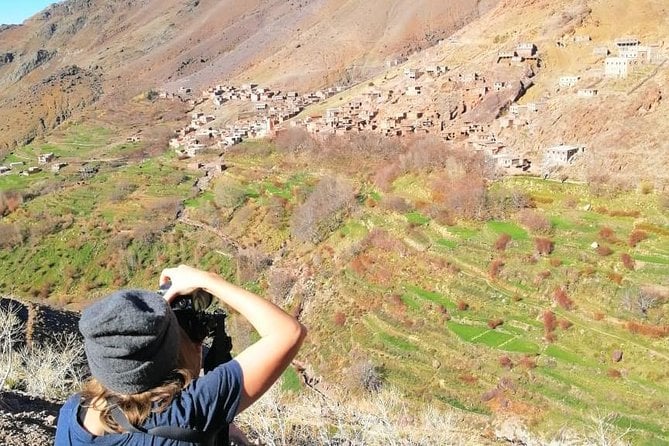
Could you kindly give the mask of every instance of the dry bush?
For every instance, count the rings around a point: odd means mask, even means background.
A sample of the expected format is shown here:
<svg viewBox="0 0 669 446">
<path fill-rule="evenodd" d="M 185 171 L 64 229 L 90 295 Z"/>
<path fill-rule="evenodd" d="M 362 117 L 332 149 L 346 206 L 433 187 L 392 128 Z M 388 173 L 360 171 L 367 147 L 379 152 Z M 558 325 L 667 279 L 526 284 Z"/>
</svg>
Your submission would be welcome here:
<svg viewBox="0 0 669 446">
<path fill-rule="evenodd" d="M 570 310 L 573 306 L 573 301 L 569 297 L 565 289 L 560 287 L 554 291 L 553 296 L 554 301 L 561 307 L 566 310 Z"/>
<path fill-rule="evenodd" d="M 274 302 L 281 302 L 287 297 L 297 280 L 297 275 L 295 271 L 289 268 L 273 268 L 268 275 L 268 292 Z"/>
<path fill-rule="evenodd" d="M 489 276 L 493 279 L 494 279 L 498 278 L 501 271 L 504 265 L 504 261 L 501 259 L 496 259 L 491 262 L 491 263 L 489 267 Z"/>
<path fill-rule="evenodd" d="M 24 328 L 23 324 L 18 315 L 20 308 L 18 305 L 14 306 L 10 303 L 7 309 L 0 310 L 0 380 L 0 390 L 4 389 L 8 383 L 14 383 L 15 379 L 13 377 L 17 360 L 16 358 L 15 347 Z"/>
<path fill-rule="evenodd" d="M 621 284 L 623 280 L 623 276 L 621 274 L 613 272 L 610 272 L 607 276 L 609 280 L 618 285 L 622 285 Z"/>
<path fill-rule="evenodd" d="M 299 206 L 293 215 L 291 223 L 291 235 L 300 241 L 316 243 L 320 242 L 332 231 L 338 227 L 345 215 L 355 203 L 355 190 L 349 182 L 341 178 L 326 176 L 319 183 L 303 204 Z"/>
<path fill-rule="evenodd" d="M 544 330 L 545 334 L 551 333 L 556 330 L 557 324 L 557 319 L 554 312 L 548 310 L 544 310 L 542 317 L 542 321 L 544 326 Z"/>
<path fill-rule="evenodd" d="M 22 243 L 24 239 L 22 232 L 20 228 L 17 224 L 13 223 L 0 223 L 0 248 L 11 248 Z"/>
<path fill-rule="evenodd" d="M 554 243 L 550 239 L 541 237 L 537 237 L 534 241 L 535 241 L 535 249 L 539 255 L 548 255 L 552 253 L 554 249 Z"/>
<path fill-rule="evenodd" d="M 540 233 L 545 234 L 550 233 L 552 226 L 550 222 L 547 217 L 534 210 L 530 209 L 522 209 L 518 214 L 518 221 L 525 227 L 531 231 L 535 233 Z"/>
<path fill-rule="evenodd" d="M 116 182 L 115 186 L 109 193 L 107 198 L 111 202 L 116 203 L 124 200 L 138 188 L 136 184 L 129 182 L 126 180 L 120 180 Z"/>
<path fill-rule="evenodd" d="M 267 212 L 266 217 L 267 221 L 273 228 L 278 229 L 283 229 L 285 225 L 287 213 L 287 209 L 289 205 L 288 200 L 282 197 L 274 195 L 270 197 L 267 207 Z"/>
<path fill-rule="evenodd" d="M 497 251 L 504 251 L 508 245 L 511 240 L 511 236 L 508 234 L 504 233 L 500 234 L 500 235 L 495 242 L 494 247 Z"/>
<path fill-rule="evenodd" d="M 0 217 L 11 213 L 18 209 L 23 202 L 23 196 L 21 193 L 14 191 L 0 191 Z"/>
<path fill-rule="evenodd" d="M 491 319 L 487 322 L 487 326 L 491 329 L 495 329 L 499 326 L 503 325 L 503 320 L 498 318 L 499 319 Z"/>
<path fill-rule="evenodd" d="M 462 300 L 459 300 L 457 303 L 457 309 L 461 311 L 465 311 L 469 309 L 469 304 Z"/>
<path fill-rule="evenodd" d="M 231 209 L 235 209 L 243 204 L 247 197 L 247 192 L 243 184 L 238 180 L 228 176 L 226 176 L 216 182 L 213 188 L 214 196 L 214 202 L 221 207 Z"/>
<path fill-rule="evenodd" d="M 345 325 L 347 318 L 346 319 L 346 314 L 340 311 L 334 313 L 333 318 L 333 322 L 337 327 L 341 327 Z"/>
<path fill-rule="evenodd" d="M 562 265 L 562 260 L 557 258 L 552 258 L 548 261 L 551 266 L 556 268 Z"/>
<path fill-rule="evenodd" d="M 389 191 L 391 187 L 393 182 L 396 178 L 402 174 L 397 164 L 384 164 L 377 169 L 372 178 L 373 184 L 383 191 Z"/>
<path fill-rule="evenodd" d="M 636 229 L 629 234 L 628 243 L 629 247 L 635 247 L 642 241 L 648 238 L 648 233 L 642 230 Z"/>
<path fill-rule="evenodd" d="M 307 152 L 308 153 L 316 153 L 319 149 L 319 145 L 316 140 L 312 137 L 306 129 L 299 127 L 290 127 L 277 133 L 276 137 L 274 139 L 275 147 L 280 151 L 286 153 L 290 152 L 297 153 Z"/>
<path fill-rule="evenodd" d="M 621 378 L 622 376 L 621 372 L 620 371 L 616 369 L 611 368 L 607 370 L 607 376 L 611 378 Z"/>
<path fill-rule="evenodd" d="M 40 346 L 35 345 L 22 351 L 23 376 L 26 392 L 54 399 L 64 399 L 81 386 L 85 373 L 83 343 L 74 334 L 55 336 L 52 343 Z"/>
<path fill-rule="evenodd" d="M 605 314 L 601 312 L 598 311 L 593 313 L 593 319 L 596 321 L 600 321 L 604 319 L 605 318 Z"/>
<path fill-rule="evenodd" d="M 236 272 L 238 283 L 244 283 L 256 280 L 261 272 L 268 268 L 272 262 L 270 257 L 258 249 L 253 247 L 249 247 L 247 248 L 239 249 L 235 258 L 236 260 Z"/>
<path fill-rule="evenodd" d="M 349 375 L 357 384 L 362 390 L 372 393 L 378 393 L 384 385 L 385 377 L 385 372 L 384 368 L 373 363 L 371 360 L 363 358 L 358 358 L 349 369 Z"/>
<path fill-rule="evenodd" d="M 478 378 L 472 374 L 468 372 L 466 372 L 458 376 L 460 381 L 470 385 L 476 384 L 478 382 Z"/>
<path fill-rule="evenodd" d="M 505 368 L 509 369 L 513 368 L 513 364 L 514 365 L 512 361 L 508 355 L 503 355 L 499 357 L 499 365 Z"/>
<path fill-rule="evenodd" d="M 633 321 L 629 321 L 626 323 L 626 327 L 631 333 L 639 334 L 655 338 L 661 338 L 669 336 L 669 326 L 665 325 L 660 326 L 660 325 L 643 324 L 638 322 Z"/>
<path fill-rule="evenodd" d="M 348 394 L 323 394 L 315 392 L 305 393 L 288 398 L 281 394 L 278 386 L 273 386 L 263 397 L 236 418 L 236 423 L 254 444 L 273 446 L 302 445 L 316 445 L 333 446 L 337 445 L 402 446 L 419 446 L 457 444 L 464 444 L 475 434 L 466 422 L 456 422 L 455 414 L 439 411 L 429 405 L 418 412 L 409 408 L 406 399 L 395 389 L 387 389 L 365 398 L 354 399 Z"/>
<path fill-rule="evenodd" d="M 557 321 L 559 326 L 562 330 L 566 330 L 570 328 L 573 324 L 569 320 L 565 319 L 561 319 Z"/>
<path fill-rule="evenodd" d="M 609 210 L 608 216 L 609 215 L 613 217 L 632 217 L 637 218 L 641 215 L 640 211 L 636 210 Z"/>
<path fill-rule="evenodd" d="M 595 250 L 598 255 L 603 257 L 611 255 L 613 251 L 609 246 L 601 244 Z"/>
<path fill-rule="evenodd" d="M 462 177 L 453 180 L 449 180 L 447 184 L 443 186 L 447 192 L 444 197 L 442 204 L 446 210 L 461 218 L 478 220 L 488 218 L 486 206 L 486 185 L 483 177 Z"/>
<path fill-rule="evenodd" d="M 669 190 L 658 195 L 658 204 L 660 209 L 664 211 L 669 211 Z"/>
<path fill-rule="evenodd" d="M 616 243 L 619 241 L 618 240 L 613 229 L 607 226 L 605 226 L 600 229 L 598 234 L 601 239 L 610 243 Z"/>
<path fill-rule="evenodd" d="M 519 361 L 519 365 L 524 368 L 529 369 L 533 369 L 537 367 L 536 358 L 530 356 L 524 355 Z"/>
<path fill-rule="evenodd" d="M 627 253 L 621 253 L 620 258 L 620 259 L 623 264 L 623 266 L 629 270 L 634 270 L 635 268 L 635 262 L 633 258 Z"/>
<path fill-rule="evenodd" d="M 146 208 L 148 212 L 158 218 L 165 218 L 172 219 L 176 218 L 178 212 L 183 209 L 183 205 L 180 199 L 176 197 L 164 197 L 147 202 Z"/>
<path fill-rule="evenodd" d="M 414 209 L 411 205 L 407 200 L 402 197 L 395 195 L 385 195 L 381 201 L 380 206 L 384 209 L 400 213 L 406 213 L 411 211 Z"/>
</svg>

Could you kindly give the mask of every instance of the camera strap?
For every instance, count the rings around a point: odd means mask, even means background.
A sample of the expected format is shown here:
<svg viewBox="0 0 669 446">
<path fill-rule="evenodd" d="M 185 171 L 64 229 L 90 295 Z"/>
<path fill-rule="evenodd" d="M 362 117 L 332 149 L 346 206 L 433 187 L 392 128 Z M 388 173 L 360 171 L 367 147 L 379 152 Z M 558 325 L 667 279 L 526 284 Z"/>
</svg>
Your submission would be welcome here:
<svg viewBox="0 0 669 446">
<path fill-rule="evenodd" d="M 150 435 L 180 441 L 208 445 L 213 441 L 212 434 L 208 434 L 204 432 L 191 429 L 184 428 L 177 426 L 159 426 L 148 429 L 137 427 L 131 424 L 122 410 L 116 405 L 111 411 L 112 418 L 124 431 L 132 433 L 141 433 Z"/>
</svg>

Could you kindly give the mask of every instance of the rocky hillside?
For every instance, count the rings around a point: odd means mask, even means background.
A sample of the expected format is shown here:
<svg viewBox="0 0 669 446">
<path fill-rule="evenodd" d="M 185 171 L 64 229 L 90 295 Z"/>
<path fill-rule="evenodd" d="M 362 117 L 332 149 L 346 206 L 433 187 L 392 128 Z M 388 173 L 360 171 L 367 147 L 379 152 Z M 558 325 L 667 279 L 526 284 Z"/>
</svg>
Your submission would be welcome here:
<svg viewBox="0 0 669 446">
<path fill-rule="evenodd" d="M 492 0 L 476 2 L 423 0 L 417 1 L 395 0 L 381 11 L 360 0 L 341 2 L 332 0 L 248 2 L 205 0 L 133 0 L 129 1 L 69 0 L 54 5 L 17 26 L 7 26 L 0 29 L 0 94 L 3 126 L 0 133 L 0 150 L 24 143 L 52 129 L 64 120 L 82 111 L 101 98 L 128 98 L 152 88 L 176 89 L 186 84 L 196 89 L 230 77 L 249 77 L 278 82 L 296 89 L 323 85 L 335 82 L 360 80 L 379 70 L 387 57 L 414 51 L 449 34 L 489 10 L 496 3 Z M 53 76 L 60 80 L 54 86 Z"/>
</svg>

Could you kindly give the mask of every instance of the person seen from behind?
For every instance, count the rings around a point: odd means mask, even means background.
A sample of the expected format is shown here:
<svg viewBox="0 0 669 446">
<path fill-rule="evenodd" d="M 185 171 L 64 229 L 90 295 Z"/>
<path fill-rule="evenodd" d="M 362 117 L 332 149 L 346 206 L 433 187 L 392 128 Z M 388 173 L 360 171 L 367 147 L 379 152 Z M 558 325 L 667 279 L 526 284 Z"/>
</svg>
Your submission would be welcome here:
<svg viewBox="0 0 669 446">
<path fill-rule="evenodd" d="M 83 445 L 189 445 L 194 444 L 217 445 L 227 443 L 227 428 L 236 415 L 251 405 L 277 380 L 296 355 L 306 335 L 305 327 L 277 306 L 257 295 L 232 284 L 215 274 L 184 266 L 165 269 L 160 276 L 160 286 L 170 285 L 163 295 L 143 290 L 121 290 L 90 306 L 82 314 L 79 324 L 92 377 L 86 383 L 82 392 L 70 397 L 61 409 L 57 425 L 56 446 Z M 178 296 L 190 294 L 201 288 L 246 318 L 260 335 L 260 339 L 230 360 L 201 375 L 202 345 L 190 339 L 179 323 L 170 305 Z"/>
</svg>

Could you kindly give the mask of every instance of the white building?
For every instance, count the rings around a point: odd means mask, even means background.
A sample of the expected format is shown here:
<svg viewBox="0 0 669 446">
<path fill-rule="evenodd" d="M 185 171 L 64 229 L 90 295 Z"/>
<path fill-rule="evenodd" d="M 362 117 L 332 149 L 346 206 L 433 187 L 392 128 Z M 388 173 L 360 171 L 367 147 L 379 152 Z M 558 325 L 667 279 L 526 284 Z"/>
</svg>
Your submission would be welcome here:
<svg viewBox="0 0 669 446">
<path fill-rule="evenodd" d="M 559 78 L 559 85 L 564 88 L 573 87 L 580 79 L 580 77 L 576 76 L 563 76 Z"/>
<path fill-rule="evenodd" d="M 563 145 L 554 146 L 547 149 L 544 156 L 544 165 L 566 165 L 571 163 L 576 155 L 578 155 L 584 152 L 585 148 L 581 146 Z"/>
<path fill-rule="evenodd" d="M 629 59 L 620 57 L 607 57 L 604 62 L 604 76 L 609 77 L 626 78 L 628 74 L 629 68 Z"/>
</svg>

